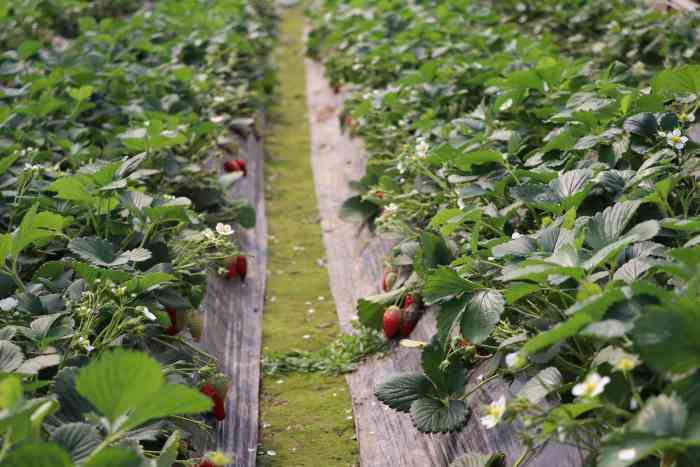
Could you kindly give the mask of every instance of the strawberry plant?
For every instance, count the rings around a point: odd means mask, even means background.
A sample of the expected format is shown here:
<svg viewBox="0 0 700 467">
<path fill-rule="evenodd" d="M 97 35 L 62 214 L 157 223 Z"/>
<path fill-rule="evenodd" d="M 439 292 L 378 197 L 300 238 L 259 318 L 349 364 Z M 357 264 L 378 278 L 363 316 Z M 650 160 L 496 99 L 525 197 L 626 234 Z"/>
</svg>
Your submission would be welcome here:
<svg viewBox="0 0 700 467">
<path fill-rule="evenodd" d="M 421 353 L 422 373 L 398 376 L 375 388 L 378 399 L 396 411 L 409 413 L 419 432 L 453 431 L 475 422 L 490 430 L 503 423 L 515 423 L 527 449 L 517 464 L 528 458 L 531 450 L 552 439 L 580 447 L 590 465 L 621 467 L 632 465 L 696 465 L 698 407 L 692 394 L 699 367 L 695 343 L 700 255 L 700 200 L 697 191 L 700 144 L 700 126 L 695 122 L 700 96 L 697 13 L 669 13 L 622 1 L 328 1 L 314 13 L 308 53 L 324 62 L 331 85 L 347 94 L 342 121 L 346 131 L 363 138 L 369 157 L 365 176 L 356 183 L 359 195 L 347 200 L 340 215 L 401 238 L 388 259 L 388 271 L 409 271 L 400 278 L 384 274 L 381 293 L 358 301 L 359 321 L 394 337 L 403 296 L 418 297 L 438 319 L 435 334 L 429 342 L 405 342 Z M 493 394 L 493 403 L 484 407 L 470 407 L 470 395 L 494 378 L 524 383 L 514 394 Z M 500 456 L 470 454 L 454 465 L 491 465 Z"/>
<path fill-rule="evenodd" d="M 267 61 L 274 33 L 274 15 L 267 1 L 167 0 L 145 4 L 131 0 L 87 2 L 82 0 L 0 1 L 0 226 L 0 360 L 2 465 L 92 466 L 197 464 L 201 459 L 187 460 L 203 447 L 189 445 L 193 429 L 206 430 L 225 417 L 226 386 L 213 358 L 196 347 L 204 325 L 198 309 L 206 291 L 207 273 L 225 274 L 229 258 L 244 258 L 237 272 L 245 278 L 245 258 L 236 241 L 238 230 L 254 226 L 255 210 L 244 200 L 230 198 L 228 189 L 246 170 L 235 137 L 227 128 L 251 128 L 271 89 L 273 76 Z M 214 453 L 201 461 L 223 466 L 231 461 Z M 237 173 L 227 174 L 221 169 L 224 160 L 237 160 Z M 206 386 L 211 379 L 216 389 L 209 398 L 191 387 Z"/>
</svg>

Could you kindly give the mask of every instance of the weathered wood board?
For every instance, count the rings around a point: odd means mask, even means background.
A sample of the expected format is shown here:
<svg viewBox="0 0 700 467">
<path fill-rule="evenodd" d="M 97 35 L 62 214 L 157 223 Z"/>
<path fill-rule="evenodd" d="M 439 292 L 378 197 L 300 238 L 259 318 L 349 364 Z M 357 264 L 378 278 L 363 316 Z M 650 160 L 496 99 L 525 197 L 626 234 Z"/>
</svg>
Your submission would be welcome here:
<svg viewBox="0 0 700 467">
<path fill-rule="evenodd" d="M 210 274 L 206 296 L 202 306 L 204 313 L 204 330 L 201 343 L 204 350 L 218 358 L 220 370 L 231 377 L 231 385 L 226 402 L 227 418 L 219 424 L 216 431 L 216 444 L 209 447 L 233 454 L 236 467 L 255 467 L 258 441 L 260 364 L 262 331 L 262 318 L 265 288 L 267 253 L 267 225 L 264 202 L 263 165 L 264 159 L 263 142 L 251 133 L 247 138 L 239 141 L 241 148 L 239 157 L 246 160 L 248 175 L 235 183 L 231 193 L 238 198 L 246 198 L 256 208 L 256 226 L 252 229 L 238 229 L 241 246 L 243 251 L 254 256 L 248 258 L 248 272 L 245 284 L 238 280 L 229 281 L 215 274 Z"/>
<path fill-rule="evenodd" d="M 356 301 L 365 295 L 377 293 L 385 255 L 391 247 L 391 241 L 377 237 L 339 218 L 339 209 L 344 200 L 353 194 L 348 182 L 361 178 L 366 159 L 361 144 L 341 132 L 338 118 L 342 105 L 342 96 L 334 94 L 324 77 L 321 64 L 307 60 L 307 94 L 311 133 L 311 154 L 331 286 L 342 330 L 351 332 L 350 322 L 356 318 Z M 485 430 L 478 421 L 480 407 L 515 389 L 498 380 L 492 382 L 476 393 L 472 406 L 475 412 L 465 429 L 459 433 L 424 435 L 417 432 L 408 415 L 391 411 L 378 402 L 373 394 L 375 387 L 396 374 L 418 371 L 420 353 L 416 350 L 397 347 L 386 358 L 368 361 L 347 378 L 351 392 L 362 467 L 444 467 L 467 451 L 504 452 L 510 466 L 523 452 L 515 429 L 503 426 L 493 430 Z M 576 449 L 560 445 L 550 444 L 520 465 L 532 467 L 574 467 L 582 464 L 582 455 Z M 415 339 L 428 340 L 435 328 L 434 316 L 427 314 L 421 321 L 412 335 Z"/>
<path fill-rule="evenodd" d="M 650 3 L 654 6 L 658 8 L 665 9 L 670 9 L 689 10 L 693 11 L 698 9 L 698 3 L 692 0 L 650 0 Z"/>
</svg>

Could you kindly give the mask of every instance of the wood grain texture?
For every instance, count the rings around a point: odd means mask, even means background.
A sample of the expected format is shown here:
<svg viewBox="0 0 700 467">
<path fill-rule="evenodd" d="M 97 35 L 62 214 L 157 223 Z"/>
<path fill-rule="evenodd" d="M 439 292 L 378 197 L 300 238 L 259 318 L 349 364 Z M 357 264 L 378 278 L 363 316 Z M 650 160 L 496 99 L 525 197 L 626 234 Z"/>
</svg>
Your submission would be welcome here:
<svg viewBox="0 0 700 467">
<path fill-rule="evenodd" d="M 650 3 L 655 7 L 661 9 L 672 9 L 687 10 L 694 11 L 698 9 L 698 5 L 695 1 L 691 0 L 650 0 Z"/>
<path fill-rule="evenodd" d="M 204 317 L 203 348 L 218 359 L 220 370 L 231 377 L 231 385 L 226 402 L 227 418 L 217 426 L 215 443 L 209 449 L 217 449 L 233 454 L 236 467 L 255 467 L 259 422 L 259 392 L 263 305 L 264 301 L 267 257 L 267 226 L 264 202 L 263 167 L 264 157 L 263 142 L 251 133 L 247 138 L 238 140 L 241 148 L 239 157 L 246 160 L 248 175 L 236 182 L 232 189 L 232 196 L 247 199 L 256 208 L 256 226 L 252 229 L 238 229 L 242 251 L 252 255 L 248 260 L 248 272 L 245 284 L 238 280 L 228 281 L 215 274 L 209 276 L 206 296 L 203 305 Z"/>
<path fill-rule="evenodd" d="M 342 96 L 334 94 L 323 75 L 322 65 L 307 59 L 307 95 L 310 119 L 312 160 L 331 285 L 342 329 L 346 332 L 351 331 L 350 321 L 356 319 L 356 301 L 365 295 L 377 293 L 385 256 L 392 244 L 391 240 L 379 238 L 353 224 L 342 221 L 338 215 L 341 203 L 353 194 L 348 182 L 362 177 L 366 159 L 361 144 L 342 133 L 339 124 Z M 503 426 L 493 430 L 485 430 L 478 421 L 478 408 L 503 394 L 511 394 L 518 387 L 510 387 L 502 381 L 495 380 L 476 393 L 471 405 L 476 411 L 463 431 L 458 433 L 424 435 L 416 431 L 408 415 L 393 412 L 377 401 L 373 394 L 377 386 L 396 374 L 420 371 L 419 352 L 397 346 L 387 357 L 367 362 L 347 377 L 351 392 L 362 467 L 438 467 L 445 466 L 467 451 L 504 452 L 510 466 L 524 451 L 516 434 L 517 428 Z M 582 464 L 581 454 L 573 448 L 550 443 L 522 465 L 532 467 L 576 467 Z M 412 335 L 412 339 L 427 340 L 435 333 L 435 319 L 427 312 Z M 475 374 L 469 384 L 474 384 Z"/>
</svg>

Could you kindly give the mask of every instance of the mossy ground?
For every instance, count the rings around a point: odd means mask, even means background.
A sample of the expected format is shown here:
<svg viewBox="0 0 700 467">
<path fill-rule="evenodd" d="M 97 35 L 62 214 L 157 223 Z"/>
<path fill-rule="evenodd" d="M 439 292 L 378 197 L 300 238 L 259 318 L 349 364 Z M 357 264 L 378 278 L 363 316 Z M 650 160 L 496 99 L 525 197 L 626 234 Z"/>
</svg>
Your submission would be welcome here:
<svg viewBox="0 0 700 467">
<path fill-rule="evenodd" d="M 304 7 L 300 4 L 281 11 L 280 37 L 275 56 L 280 84 L 270 110 L 270 123 L 266 143 L 268 158 L 266 165 L 266 209 L 270 231 L 269 246 L 267 300 L 264 311 L 263 353 L 295 349 L 314 350 L 326 345 L 338 335 L 337 317 L 330 290 L 326 269 L 319 264 L 325 255 L 311 169 L 308 118 L 306 105 L 303 32 L 304 24 Z M 351 466 L 359 464 L 351 411 L 351 403 L 344 377 L 315 374 L 290 374 L 263 378 L 261 400 L 261 454 L 258 460 L 258 466 L 319 467 Z"/>
</svg>

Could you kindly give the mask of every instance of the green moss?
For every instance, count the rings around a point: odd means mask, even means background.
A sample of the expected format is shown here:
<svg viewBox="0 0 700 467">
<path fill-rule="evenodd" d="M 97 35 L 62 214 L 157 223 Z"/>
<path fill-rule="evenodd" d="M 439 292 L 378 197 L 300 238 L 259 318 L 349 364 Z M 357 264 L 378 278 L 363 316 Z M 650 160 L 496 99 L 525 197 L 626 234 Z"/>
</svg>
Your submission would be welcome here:
<svg viewBox="0 0 700 467">
<path fill-rule="evenodd" d="M 263 349 L 265 353 L 299 349 L 308 350 L 319 349 L 338 336 L 339 331 L 326 270 L 318 264 L 325 255 L 311 168 L 308 120 L 306 107 L 303 32 L 304 22 L 303 5 L 282 11 L 279 44 L 275 55 L 280 83 L 269 114 L 271 120 L 266 142 L 268 157 L 266 172 L 266 208 L 270 232 L 268 265 L 267 300 L 264 313 Z M 261 404 L 262 448 L 258 466 L 349 466 L 358 464 L 358 455 L 351 412 L 351 403 L 344 377 L 315 374 L 294 374 L 263 378 Z"/>
</svg>

